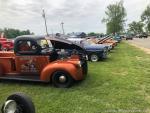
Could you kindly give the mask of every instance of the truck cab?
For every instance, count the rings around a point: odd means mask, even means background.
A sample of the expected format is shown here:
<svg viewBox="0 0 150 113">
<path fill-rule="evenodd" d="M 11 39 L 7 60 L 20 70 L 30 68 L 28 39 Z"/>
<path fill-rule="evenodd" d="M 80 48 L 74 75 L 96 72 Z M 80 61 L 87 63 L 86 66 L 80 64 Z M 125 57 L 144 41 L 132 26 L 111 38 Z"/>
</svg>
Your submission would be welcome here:
<svg viewBox="0 0 150 113">
<path fill-rule="evenodd" d="M 71 45 L 73 44 L 60 40 L 44 36 L 20 36 L 15 39 L 14 44 L 14 52 L 4 51 L 6 52 L 0 52 L 0 79 L 11 80 L 21 80 L 30 81 L 47 82 L 51 82 L 57 87 L 68 87 L 72 85 L 74 81 L 84 80 L 86 73 L 87 75 L 87 64 L 86 60 L 84 60 L 78 55 L 73 53 L 69 56 L 65 57 L 62 58 L 60 53 L 62 44 L 67 45 L 74 48 L 75 49 L 79 49 L 83 50 L 82 48 L 76 45 Z"/>
</svg>

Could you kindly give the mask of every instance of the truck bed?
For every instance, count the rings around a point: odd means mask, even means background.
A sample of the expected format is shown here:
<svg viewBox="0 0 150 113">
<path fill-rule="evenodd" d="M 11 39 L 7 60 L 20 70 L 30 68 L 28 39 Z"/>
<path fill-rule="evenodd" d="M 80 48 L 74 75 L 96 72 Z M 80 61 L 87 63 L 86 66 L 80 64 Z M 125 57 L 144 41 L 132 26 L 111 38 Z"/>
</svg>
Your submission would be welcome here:
<svg viewBox="0 0 150 113">
<path fill-rule="evenodd" d="M 15 56 L 14 52 L 9 52 L 11 51 L 7 52 L 9 51 L 0 51 L 0 58 L 3 57 L 15 57 Z"/>
</svg>

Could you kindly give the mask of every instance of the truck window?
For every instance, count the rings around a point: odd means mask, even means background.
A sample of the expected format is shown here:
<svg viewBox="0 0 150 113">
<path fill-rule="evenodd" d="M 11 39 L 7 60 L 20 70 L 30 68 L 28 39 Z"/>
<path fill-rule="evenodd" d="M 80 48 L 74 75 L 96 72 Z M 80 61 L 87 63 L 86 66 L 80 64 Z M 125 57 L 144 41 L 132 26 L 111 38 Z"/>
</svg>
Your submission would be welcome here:
<svg viewBox="0 0 150 113">
<path fill-rule="evenodd" d="M 24 53 L 22 54 L 31 53 L 37 51 L 37 45 L 31 41 L 27 40 L 28 41 L 20 40 L 18 43 L 18 47 L 17 45 L 18 49 L 18 53 Z"/>
<path fill-rule="evenodd" d="M 50 40 L 42 39 L 37 41 L 38 45 L 40 45 L 42 49 L 51 48 L 52 48 L 52 44 L 51 44 Z"/>
</svg>

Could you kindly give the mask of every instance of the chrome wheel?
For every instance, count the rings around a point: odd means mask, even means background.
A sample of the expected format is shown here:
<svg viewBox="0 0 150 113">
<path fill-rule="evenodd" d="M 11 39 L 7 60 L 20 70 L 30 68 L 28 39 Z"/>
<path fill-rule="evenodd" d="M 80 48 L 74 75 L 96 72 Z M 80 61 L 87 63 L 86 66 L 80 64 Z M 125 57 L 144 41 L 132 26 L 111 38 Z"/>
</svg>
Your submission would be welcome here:
<svg viewBox="0 0 150 113">
<path fill-rule="evenodd" d="M 13 100 L 9 100 L 7 101 L 6 101 L 3 108 L 3 112 L 6 113 L 16 113 L 17 109 L 17 103 Z"/>
<path fill-rule="evenodd" d="M 73 83 L 73 77 L 72 79 L 71 75 L 64 71 L 56 71 L 52 76 L 52 82 L 56 87 L 65 88 L 70 87 Z"/>
<path fill-rule="evenodd" d="M 30 97 L 27 96 L 22 93 L 15 93 L 11 95 L 7 98 L 7 100 L 4 105 L 2 109 L 2 113 L 35 113 L 35 108 L 33 103 Z"/>
<path fill-rule="evenodd" d="M 95 54 L 91 55 L 91 58 L 90 58 L 92 62 L 97 62 L 99 59 L 97 55 Z"/>
<path fill-rule="evenodd" d="M 62 83 L 65 83 L 66 81 L 66 76 L 62 75 L 59 77 L 59 81 Z"/>
</svg>

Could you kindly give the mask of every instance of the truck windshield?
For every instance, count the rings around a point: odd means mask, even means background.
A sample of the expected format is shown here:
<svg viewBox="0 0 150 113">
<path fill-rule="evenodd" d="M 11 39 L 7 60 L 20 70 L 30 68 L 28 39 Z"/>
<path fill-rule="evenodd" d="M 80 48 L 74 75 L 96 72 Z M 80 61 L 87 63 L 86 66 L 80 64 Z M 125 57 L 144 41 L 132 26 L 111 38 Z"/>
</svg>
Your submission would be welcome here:
<svg viewBox="0 0 150 113">
<path fill-rule="evenodd" d="M 52 44 L 51 44 L 50 40 L 42 39 L 38 40 L 37 41 L 38 45 L 40 45 L 42 49 L 52 48 Z"/>
</svg>

